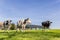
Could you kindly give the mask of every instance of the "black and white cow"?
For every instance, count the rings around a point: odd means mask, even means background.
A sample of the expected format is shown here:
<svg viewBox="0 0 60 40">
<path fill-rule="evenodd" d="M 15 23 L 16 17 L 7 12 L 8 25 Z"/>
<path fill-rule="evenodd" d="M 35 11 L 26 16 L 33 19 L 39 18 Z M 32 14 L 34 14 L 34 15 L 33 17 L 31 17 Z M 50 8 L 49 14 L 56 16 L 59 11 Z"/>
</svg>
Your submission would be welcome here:
<svg viewBox="0 0 60 40">
<path fill-rule="evenodd" d="M 4 21 L 3 25 L 5 30 L 10 30 L 12 20 L 8 20 Z"/>
<path fill-rule="evenodd" d="M 43 23 L 42 21 L 42 26 L 45 30 L 45 28 L 49 28 L 52 22 L 48 21 L 44 21 Z"/>
<path fill-rule="evenodd" d="M 20 19 L 17 23 L 17 28 L 19 28 L 19 30 L 22 26 L 23 31 L 25 29 L 27 24 L 31 23 L 31 21 L 28 17 L 27 19 L 21 20 Z"/>
</svg>

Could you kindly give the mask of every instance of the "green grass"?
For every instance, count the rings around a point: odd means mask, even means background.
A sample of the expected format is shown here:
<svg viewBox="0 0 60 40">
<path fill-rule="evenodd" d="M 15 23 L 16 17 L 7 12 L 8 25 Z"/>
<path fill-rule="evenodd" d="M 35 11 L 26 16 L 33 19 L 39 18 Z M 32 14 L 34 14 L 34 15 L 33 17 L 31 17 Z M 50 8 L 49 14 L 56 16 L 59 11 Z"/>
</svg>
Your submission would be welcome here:
<svg viewBox="0 0 60 40">
<path fill-rule="evenodd" d="M 26 30 L 22 32 L 22 31 L 11 30 L 9 31 L 0 30 L 0 40 L 60 40 L 60 30 L 55 30 L 57 29 L 53 30 L 48 30 L 50 31 L 46 30 L 44 32 L 41 30 Z"/>
</svg>

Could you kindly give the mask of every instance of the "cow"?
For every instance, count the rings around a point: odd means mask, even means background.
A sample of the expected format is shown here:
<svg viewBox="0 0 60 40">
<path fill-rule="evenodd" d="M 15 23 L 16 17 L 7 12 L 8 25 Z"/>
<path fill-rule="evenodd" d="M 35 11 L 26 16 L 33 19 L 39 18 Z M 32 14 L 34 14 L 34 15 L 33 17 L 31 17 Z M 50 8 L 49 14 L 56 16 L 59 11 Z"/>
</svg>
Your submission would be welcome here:
<svg viewBox="0 0 60 40">
<path fill-rule="evenodd" d="M 28 17 L 27 19 L 19 20 L 17 23 L 17 27 L 19 30 L 22 26 L 22 30 L 26 29 L 26 25 L 31 23 L 31 21 Z"/>
<path fill-rule="evenodd" d="M 4 29 L 3 28 L 3 22 L 0 22 L 0 30 Z"/>
<path fill-rule="evenodd" d="M 48 21 L 44 21 L 43 23 L 42 21 L 42 26 L 44 29 L 46 28 L 50 29 L 49 28 L 52 22 Z"/>
<path fill-rule="evenodd" d="M 2 29 L 6 30 L 9 30 L 10 29 L 12 20 L 7 20 L 3 22 L 0 22 L 0 30 L 4 30 Z"/>
<path fill-rule="evenodd" d="M 12 20 L 7 20 L 3 22 L 4 30 L 10 30 Z"/>
</svg>

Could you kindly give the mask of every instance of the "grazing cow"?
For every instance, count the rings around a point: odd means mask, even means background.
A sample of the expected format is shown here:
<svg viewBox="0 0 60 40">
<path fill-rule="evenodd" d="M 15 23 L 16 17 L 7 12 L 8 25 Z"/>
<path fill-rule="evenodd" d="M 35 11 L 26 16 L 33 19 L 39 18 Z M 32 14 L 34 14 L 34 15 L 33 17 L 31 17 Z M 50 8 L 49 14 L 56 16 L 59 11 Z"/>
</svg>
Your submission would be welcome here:
<svg viewBox="0 0 60 40">
<path fill-rule="evenodd" d="M 10 30 L 12 20 L 8 20 L 4 21 L 3 25 L 5 30 Z"/>
<path fill-rule="evenodd" d="M 42 21 L 42 25 L 44 29 L 46 28 L 50 28 L 49 27 L 52 22 L 48 21 L 44 21 L 43 23 Z"/>
<path fill-rule="evenodd" d="M 31 20 L 28 18 L 24 20 L 19 20 L 17 23 L 17 28 L 19 28 L 19 30 L 22 26 L 23 31 L 25 29 L 27 24 L 31 23 Z"/>
</svg>

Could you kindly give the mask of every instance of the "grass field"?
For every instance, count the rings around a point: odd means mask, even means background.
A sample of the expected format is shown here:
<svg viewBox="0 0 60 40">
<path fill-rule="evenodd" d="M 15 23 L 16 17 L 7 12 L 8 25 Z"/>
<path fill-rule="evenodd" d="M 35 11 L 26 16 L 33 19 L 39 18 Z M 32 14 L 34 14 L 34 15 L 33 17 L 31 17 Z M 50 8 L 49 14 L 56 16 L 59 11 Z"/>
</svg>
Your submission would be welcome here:
<svg viewBox="0 0 60 40">
<path fill-rule="evenodd" d="M 23 31 L 18 31 L 16 33 L 16 30 L 11 31 L 13 30 L 8 31 L 0 30 L 0 40 L 60 40 L 60 30 L 48 30 L 50 31 L 46 30 L 44 31 L 46 32 L 44 32 L 40 30 L 26 30 L 22 32 Z"/>
</svg>

